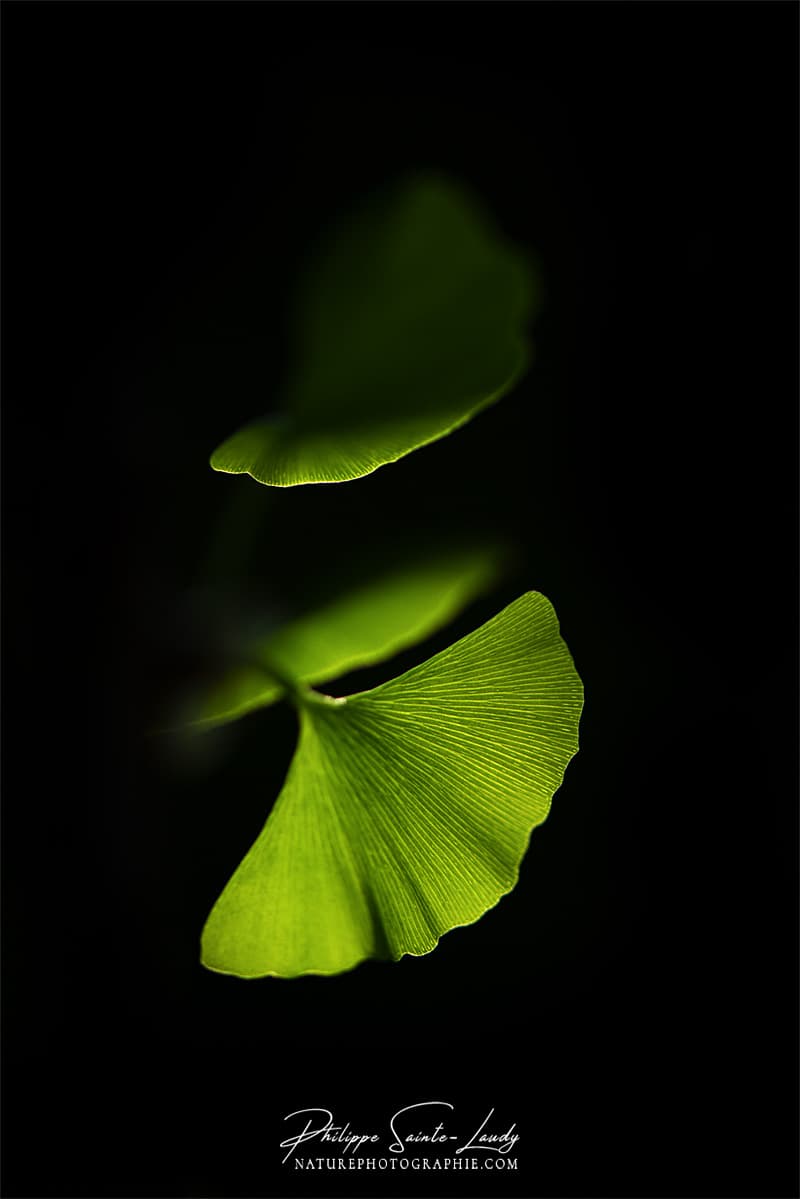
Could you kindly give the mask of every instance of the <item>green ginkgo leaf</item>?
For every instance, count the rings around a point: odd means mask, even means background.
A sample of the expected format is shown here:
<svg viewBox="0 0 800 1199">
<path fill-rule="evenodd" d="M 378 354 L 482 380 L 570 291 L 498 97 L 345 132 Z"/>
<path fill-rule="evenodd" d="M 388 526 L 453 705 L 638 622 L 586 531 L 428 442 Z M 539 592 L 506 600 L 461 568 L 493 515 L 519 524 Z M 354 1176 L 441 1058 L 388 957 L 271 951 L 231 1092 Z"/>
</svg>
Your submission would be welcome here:
<svg viewBox="0 0 800 1199">
<path fill-rule="evenodd" d="M 226 723 L 276 701 L 298 684 L 319 685 L 356 669 L 383 661 L 426 638 L 455 617 L 462 608 L 495 581 L 510 551 L 504 545 L 487 543 L 447 550 L 430 545 L 423 557 L 397 561 L 390 570 L 348 590 L 314 610 L 253 641 L 243 652 L 248 661 L 231 669 L 211 686 L 193 696 L 183 709 L 181 724 L 201 730 Z"/>
<path fill-rule="evenodd" d="M 277 486 L 345 481 L 361 477 L 456 429 L 509 390 L 527 365 L 523 332 L 533 299 L 533 282 L 520 257 L 497 236 L 462 191 L 442 178 L 425 176 L 408 182 L 384 201 L 357 215 L 308 271 L 296 314 L 295 367 L 285 386 L 279 415 L 254 421 L 225 441 L 212 455 L 211 466 L 218 471 L 249 474 L 261 483 Z"/>
<path fill-rule="evenodd" d="M 211 969 L 244 977 L 339 973 L 368 958 L 399 959 L 403 954 L 428 954 L 446 931 L 475 921 L 514 887 L 532 829 L 544 820 L 568 763 L 577 750 L 582 687 L 549 601 L 530 591 L 473 633 L 409 672 L 370 691 L 336 701 L 309 691 L 300 704 L 301 737 L 285 783 L 264 828 L 214 906 L 202 935 L 202 962 Z"/>
</svg>

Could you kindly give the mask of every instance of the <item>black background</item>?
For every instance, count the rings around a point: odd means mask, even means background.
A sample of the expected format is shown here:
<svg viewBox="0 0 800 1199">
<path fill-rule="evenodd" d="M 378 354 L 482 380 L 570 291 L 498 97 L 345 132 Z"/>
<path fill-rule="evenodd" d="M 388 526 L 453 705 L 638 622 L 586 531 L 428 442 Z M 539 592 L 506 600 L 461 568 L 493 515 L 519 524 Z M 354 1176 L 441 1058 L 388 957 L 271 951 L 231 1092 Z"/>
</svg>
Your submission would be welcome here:
<svg viewBox="0 0 800 1199">
<path fill-rule="evenodd" d="M 779 1196 L 797 1194 L 796 587 L 797 7 L 793 4 L 6 4 L 4 25 L 4 1194 L 11 1196 L 187 1196 L 384 1194 Z M 519 574 L 397 665 L 359 676 L 365 687 L 444 646 L 530 586 L 552 598 L 587 691 L 579 753 L 525 861 L 519 887 L 474 927 L 450 933 L 430 957 L 364 965 L 342 978 L 244 982 L 203 971 L 197 937 L 212 902 L 263 821 L 292 753 L 293 717 L 278 707 L 191 751 L 145 736 L 166 698 L 215 644 L 214 612 L 302 603 L 336 580 L 339 562 L 412 534 L 478 527 L 512 532 L 524 549 Z M 533 369 L 513 395 L 454 436 L 352 485 L 273 492 L 208 470 L 208 454 L 227 433 L 274 402 L 286 353 L 285 305 L 298 264 L 332 219 L 375 186 L 414 166 L 438 166 L 474 188 L 507 235 L 537 253 L 548 289 Z M 382 1129 L 396 1108 L 427 1099 L 449 1100 L 464 1133 L 491 1108 L 521 1131 L 516 1175 L 298 1176 L 279 1164 L 285 1114 L 319 1104 L 355 1126 Z"/>
</svg>

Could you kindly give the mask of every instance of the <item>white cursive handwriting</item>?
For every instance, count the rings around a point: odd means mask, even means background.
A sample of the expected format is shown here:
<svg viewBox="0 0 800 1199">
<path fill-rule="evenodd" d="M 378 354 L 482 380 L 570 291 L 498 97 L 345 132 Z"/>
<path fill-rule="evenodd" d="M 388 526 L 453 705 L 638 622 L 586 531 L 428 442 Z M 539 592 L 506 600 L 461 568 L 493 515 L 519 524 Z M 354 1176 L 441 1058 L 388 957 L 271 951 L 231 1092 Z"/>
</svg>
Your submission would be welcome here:
<svg viewBox="0 0 800 1199">
<path fill-rule="evenodd" d="M 461 1154 L 471 1148 L 482 1149 L 488 1152 L 508 1153 L 519 1139 L 519 1134 L 513 1132 L 517 1124 L 513 1123 L 507 1132 L 499 1134 L 493 1133 L 482 1133 L 495 1110 L 493 1107 L 467 1144 L 455 1150 L 456 1154 Z"/>
<path fill-rule="evenodd" d="M 408 1133 L 402 1139 L 396 1128 L 395 1121 L 405 1113 L 427 1106 L 445 1106 L 453 1111 L 453 1105 L 444 1101 L 427 1101 L 411 1105 L 397 1111 L 390 1121 L 390 1129 L 395 1138 L 389 1148 L 392 1153 L 405 1153 L 405 1143 L 440 1143 L 452 1139 L 457 1139 L 453 1136 L 449 1137 L 443 1132 L 443 1126 L 440 1122 L 431 1133 L 415 1132 Z"/>
<path fill-rule="evenodd" d="M 339 1144 L 344 1146 L 343 1152 L 355 1154 L 363 1144 L 379 1142 L 378 1134 L 362 1134 L 351 1132 L 349 1122 L 343 1126 L 333 1125 L 333 1112 L 322 1108 L 310 1108 L 298 1110 L 286 1116 L 284 1120 L 310 1113 L 319 1113 L 328 1119 L 315 1128 L 311 1119 L 308 1120 L 302 1132 L 281 1142 L 280 1147 L 289 1149 L 283 1160 L 284 1164 L 299 1145 L 318 1136 L 322 1142 Z"/>
</svg>

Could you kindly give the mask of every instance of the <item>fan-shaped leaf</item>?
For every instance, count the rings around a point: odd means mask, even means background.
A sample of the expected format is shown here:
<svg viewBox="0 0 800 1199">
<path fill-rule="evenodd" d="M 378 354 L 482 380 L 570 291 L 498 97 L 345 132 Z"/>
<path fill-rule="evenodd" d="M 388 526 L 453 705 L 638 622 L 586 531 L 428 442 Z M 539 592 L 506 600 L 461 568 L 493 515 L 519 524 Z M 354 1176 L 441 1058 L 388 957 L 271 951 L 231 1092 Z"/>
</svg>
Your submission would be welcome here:
<svg viewBox="0 0 800 1199">
<path fill-rule="evenodd" d="M 406 184 L 388 202 L 361 213 L 337 238 L 308 274 L 298 309 L 297 364 L 285 390 L 281 414 L 254 422 L 227 439 L 210 458 L 214 470 L 249 474 L 262 483 L 276 486 L 343 481 L 363 476 L 454 430 L 511 388 L 526 364 L 523 328 L 532 297 L 532 284 L 518 255 L 500 241 L 459 188 L 437 177 L 423 177 Z"/>
<path fill-rule="evenodd" d="M 429 952 L 448 929 L 475 921 L 514 886 L 532 828 L 546 818 L 552 797 L 576 748 L 583 690 L 548 600 L 530 591 L 482 627 L 422 665 L 373 690 L 340 701 L 310 694 L 301 709 L 300 742 L 281 793 L 263 830 L 215 905 L 203 932 L 202 960 L 211 969 L 247 977 L 341 972 L 370 957 L 392 958 Z"/>
</svg>

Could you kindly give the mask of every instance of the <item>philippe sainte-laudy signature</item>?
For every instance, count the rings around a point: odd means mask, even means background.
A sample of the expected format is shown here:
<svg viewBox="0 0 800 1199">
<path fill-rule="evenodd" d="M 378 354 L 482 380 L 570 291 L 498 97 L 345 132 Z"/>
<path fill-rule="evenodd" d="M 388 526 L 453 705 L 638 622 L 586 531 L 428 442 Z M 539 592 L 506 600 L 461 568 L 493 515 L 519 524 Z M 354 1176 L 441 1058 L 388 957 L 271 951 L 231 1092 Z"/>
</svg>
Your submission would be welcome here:
<svg viewBox="0 0 800 1199">
<path fill-rule="evenodd" d="M 352 1128 L 350 1122 L 336 1123 L 332 1110 L 320 1107 L 308 1107 L 288 1114 L 283 1120 L 293 1122 L 296 1131 L 279 1144 L 286 1152 L 284 1163 L 301 1147 L 311 1142 L 327 1148 L 335 1146 L 338 1153 L 357 1155 L 362 1151 L 373 1152 L 388 1142 L 388 1152 L 400 1155 L 431 1145 L 459 1156 L 467 1151 L 503 1154 L 509 1153 L 520 1139 L 514 1122 L 507 1128 L 495 1118 L 495 1108 L 491 1108 L 483 1119 L 470 1124 L 466 1134 L 452 1129 L 454 1105 L 443 1100 L 430 1100 L 403 1107 L 390 1116 L 383 1131 L 365 1131 Z"/>
</svg>

